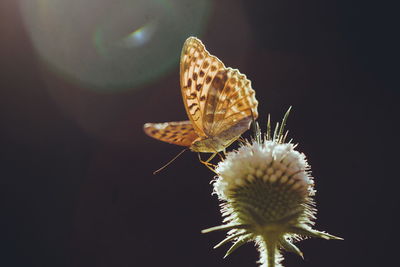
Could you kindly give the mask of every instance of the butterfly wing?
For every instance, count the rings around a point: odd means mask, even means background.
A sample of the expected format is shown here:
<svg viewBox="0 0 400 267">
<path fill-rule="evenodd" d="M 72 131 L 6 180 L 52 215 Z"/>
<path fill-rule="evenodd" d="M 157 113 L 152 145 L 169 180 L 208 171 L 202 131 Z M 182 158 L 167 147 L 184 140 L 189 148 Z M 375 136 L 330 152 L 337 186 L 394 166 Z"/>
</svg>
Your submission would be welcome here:
<svg viewBox="0 0 400 267">
<path fill-rule="evenodd" d="M 156 139 L 169 143 L 189 147 L 198 136 L 191 122 L 189 121 L 182 121 L 178 122 L 154 123 L 146 123 L 144 126 L 144 130 L 146 134 Z"/>
<path fill-rule="evenodd" d="M 247 130 L 252 119 L 257 119 L 258 115 L 257 106 L 258 108 L 258 102 L 255 97 L 255 92 L 251 86 L 251 81 L 246 78 L 246 76 L 235 69 L 228 68 L 219 72 L 214 80 L 212 85 L 210 88 L 209 96 L 207 100 L 205 114 L 206 112 L 205 123 L 204 123 L 209 129 L 209 133 L 213 136 L 217 136 L 222 132 L 226 131 L 240 122 L 247 119 L 248 123 L 241 124 L 242 129 L 235 129 L 242 133 Z M 218 76 L 220 79 L 215 82 Z"/>
<path fill-rule="evenodd" d="M 206 113 L 206 106 L 212 106 L 215 101 L 213 97 L 213 92 L 216 90 L 210 90 L 214 83 L 218 73 L 225 70 L 225 66 L 217 57 L 210 55 L 200 40 L 194 37 L 190 37 L 185 42 L 182 50 L 180 66 L 180 79 L 182 96 L 186 111 L 190 120 L 199 136 L 204 137 L 210 136 L 210 123 L 208 123 L 211 114 Z"/>
</svg>

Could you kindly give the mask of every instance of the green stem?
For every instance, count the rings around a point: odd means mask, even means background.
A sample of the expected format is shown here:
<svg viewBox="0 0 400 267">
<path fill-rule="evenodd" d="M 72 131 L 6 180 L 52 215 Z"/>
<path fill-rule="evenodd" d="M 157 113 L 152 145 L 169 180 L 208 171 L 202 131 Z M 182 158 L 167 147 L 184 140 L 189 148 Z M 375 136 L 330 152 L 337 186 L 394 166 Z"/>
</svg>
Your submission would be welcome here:
<svg viewBox="0 0 400 267">
<path fill-rule="evenodd" d="M 267 256 L 267 267 L 275 267 L 276 258 L 276 254 L 277 244 L 276 240 L 268 240 L 264 238 L 264 243 L 266 248 Z"/>
</svg>

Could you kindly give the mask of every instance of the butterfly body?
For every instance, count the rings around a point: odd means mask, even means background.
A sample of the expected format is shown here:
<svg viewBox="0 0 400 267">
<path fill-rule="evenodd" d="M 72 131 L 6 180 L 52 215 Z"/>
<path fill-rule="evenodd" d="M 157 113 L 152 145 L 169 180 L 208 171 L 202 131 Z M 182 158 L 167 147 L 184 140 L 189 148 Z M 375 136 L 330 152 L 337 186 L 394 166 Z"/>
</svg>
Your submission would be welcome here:
<svg viewBox="0 0 400 267">
<path fill-rule="evenodd" d="M 159 123 L 146 123 L 143 128 L 149 136 L 165 142 L 189 147 L 193 152 L 216 153 L 223 150 L 238 138 L 244 132 L 249 129 L 252 120 L 258 117 L 257 107 L 258 103 L 255 97 L 255 93 L 251 86 L 251 82 L 236 69 L 228 68 L 217 58 L 209 54 L 200 40 L 194 37 L 190 37 L 186 40 L 182 50 L 180 67 L 181 87 L 182 96 L 185 108 L 190 121 Z"/>
<path fill-rule="evenodd" d="M 227 130 L 222 132 L 216 136 L 205 138 L 199 138 L 195 140 L 190 147 L 190 150 L 197 152 L 210 153 L 214 153 L 222 151 L 240 137 L 241 134 L 248 129 L 251 123 L 252 119 L 251 117 L 247 117 L 236 124 Z"/>
</svg>

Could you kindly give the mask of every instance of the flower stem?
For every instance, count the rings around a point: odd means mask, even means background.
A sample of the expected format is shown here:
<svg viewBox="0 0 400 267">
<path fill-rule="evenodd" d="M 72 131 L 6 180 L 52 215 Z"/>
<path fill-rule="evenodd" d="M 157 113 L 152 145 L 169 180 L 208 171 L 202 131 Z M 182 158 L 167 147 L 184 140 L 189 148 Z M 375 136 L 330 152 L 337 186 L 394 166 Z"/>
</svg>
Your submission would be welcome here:
<svg viewBox="0 0 400 267">
<path fill-rule="evenodd" d="M 267 256 L 267 263 L 266 267 L 275 267 L 276 259 L 276 257 L 277 243 L 275 239 L 269 239 L 263 238 L 266 250 Z"/>
</svg>

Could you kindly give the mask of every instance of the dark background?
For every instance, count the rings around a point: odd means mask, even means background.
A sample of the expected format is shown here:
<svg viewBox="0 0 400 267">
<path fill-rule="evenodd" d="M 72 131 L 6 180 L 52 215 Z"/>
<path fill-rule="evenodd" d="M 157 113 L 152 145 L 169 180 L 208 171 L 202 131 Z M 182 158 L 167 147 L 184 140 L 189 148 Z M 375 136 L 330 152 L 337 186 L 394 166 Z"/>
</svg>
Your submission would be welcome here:
<svg viewBox="0 0 400 267">
<path fill-rule="evenodd" d="M 0 265 L 5 266 L 231 266 L 256 266 L 257 253 L 252 244 L 248 244 L 226 259 L 221 259 L 228 247 L 213 250 L 212 246 L 224 238 L 224 233 L 200 234 L 200 230 L 221 223 L 217 200 L 209 183 L 214 175 L 198 162 L 196 154 L 187 152 L 160 174 L 153 176 L 152 172 L 179 152 L 181 148 L 151 139 L 142 132 L 142 123 L 186 119 L 179 91 L 178 65 L 168 74 L 145 85 L 141 89 L 112 94 L 98 93 L 61 78 L 43 67 L 32 46 L 14 0 L 3 0 L 0 5 L 0 193 L 1 200 Z M 305 240 L 298 244 L 305 254 L 305 261 L 286 252 L 284 266 L 394 266 L 395 252 L 394 235 L 398 229 L 395 216 L 398 211 L 397 137 L 399 88 L 397 52 L 398 16 L 395 5 L 388 1 L 219 1 L 214 4 L 207 24 L 200 36 L 210 52 L 218 56 L 228 66 L 237 67 L 251 79 L 259 101 L 260 124 L 264 124 L 268 113 L 279 120 L 289 106 L 294 106 L 288 124 L 290 135 L 308 157 L 316 181 L 318 216 L 316 228 L 343 237 L 344 241 Z M 62 105 L 46 90 L 50 86 L 63 100 Z"/>
</svg>

